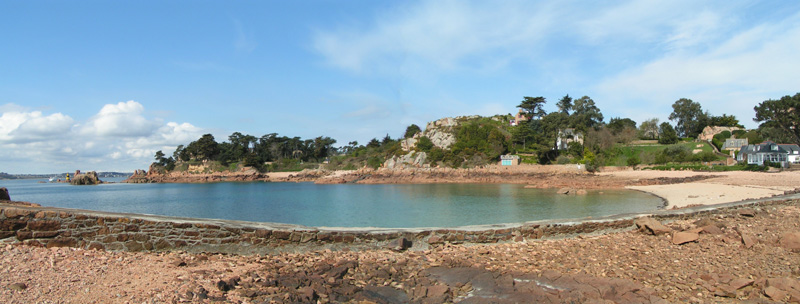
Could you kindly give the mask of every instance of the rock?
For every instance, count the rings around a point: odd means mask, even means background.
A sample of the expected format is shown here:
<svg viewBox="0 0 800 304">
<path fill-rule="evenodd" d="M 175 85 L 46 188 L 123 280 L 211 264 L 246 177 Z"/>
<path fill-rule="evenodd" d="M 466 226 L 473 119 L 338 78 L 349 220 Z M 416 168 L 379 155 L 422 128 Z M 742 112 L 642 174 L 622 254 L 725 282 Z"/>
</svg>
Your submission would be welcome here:
<svg viewBox="0 0 800 304">
<path fill-rule="evenodd" d="M 12 283 L 14 284 L 10 284 L 6 287 L 11 290 L 22 291 L 26 289 L 27 289 L 27 285 L 24 283 Z"/>
<path fill-rule="evenodd" d="M 647 217 L 637 218 L 635 222 L 640 231 L 650 234 L 655 235 L 666 234 L 671 232 L 672 230 L 662 224 L 658 221 L 652 218 Z"/>
<path fill-rule="evenodd" d="M 753 237 L 747 234 L 743 234 L 745 233 L 741 234 L 741 240 L 744 247 L 748 249 L 754 246 L 757 242 L 757 240 Z"/>
<path fill-rule="evenodd" d="M 95 171 L 93 171 L 83 174 L 77 174 L 70 180 L 70 184 L 75 185 L 95 185 L 103 183 L 98 177 Z"/>
<path fill-rule="evenodd" d="M 766 280 L 766 287 L 775 287 L 782 290 L 790 290 L 794 289 L 800 292 L 800 283 L 796 280 L 789 278 L 770 278 Z"/>
<path fill-rule="evenodd" d="M 405 291 L 386 286 L 366 286 L 363 291 L 356 295 L 355 299 L 361 303 L 367 302 L 368 303 L 409 303 L 409 297 Z"/>
<path fill-rule="evenodd" d="M 730 282 L 729 285 L 732 289 L 737 290 L 738 290 L 751 285 L 754 283 L 754 280 L 739 278 L 740 279 L 735 279 Z"/>
<path fill-rule="evenodd" d="M 557 191 L 558 194 L 570 195 L 568 194 L 576 194 L 577 192 L 577 190 L 572 188 L 562 188 Z"/>
<path fill-rule="evenodd" d="M 182 267 L 187 265 L 186 262 L 181 259 L 175 259 L 171 261 L 170 264 L 176 267 Z"/>
<path fill-rule="evenodd" d="M 10 197 L 9 193 L 7 188 L 3 187 L 0 187 L 0 201 L 5 200 L 11 200 Z"/>
<path fill-rule="evenodd" d="M 226 280 L 221 280 L 216 283 L 217 288 L 222 292 L 226 292 L 235 288 L 235 286 L 239 284 L 241 278 L 237 277 L 233 277 Z"/>
<path fill-rule="evenodd" d="M 715 225 L 708 225 L 702 227 L 702 232 L 715 235 L 720 235 L 724 233 L 720 228 Z"/>
<path fill-rule="evenodd" d="M 748 209 L 743 209 L 739 210 L 739 215 L 745 217 L 753 217 L 756 215 L 756 211 L 754 209 L 746 208 Z"/>
<path fill-rule="evenodd" d="M 699 234 L 691 232 L 675 232 L 672 239 L 673 244 L 679 245 L 684 244 L 690 242 L 694 242 L 698 240 L 699 236 Z"/>
<path fill-rule="evenodd" d="M 403 251 L 411 247 L 413 243 L 409 240 L 405 238 L 397 238 L 388 243 L 385 247 L 388 249 L 395 251 Z"/>
<path fill-rule="evenodd" d="M 316 301 L 319 297 L 315 290 L 311 287 L 302 287 L 297 290 L 300 300 L 304 303 L 316 303 Z"/>
<path fill-rule="evenodd" d="M 777 288 L 773 286 L 768 287 L 764 289 L 764 294 L 774 301 L 781 301 L 787 296 L 787 292 Z"/>
<path fill-rule="evenodd" d="M 577 190 L 575 194 L 580 195 L 586 195 L 588 193 L 587 190 L 583 189 L 578 189 L 580 190 Z"/>
<path fill-rule="evenodd" d="M 780 238 L 780 246 L 788 250 L 795 252 L 800 252 L 800 232 L 788 232 L 782 234 Z"/>
</svg>

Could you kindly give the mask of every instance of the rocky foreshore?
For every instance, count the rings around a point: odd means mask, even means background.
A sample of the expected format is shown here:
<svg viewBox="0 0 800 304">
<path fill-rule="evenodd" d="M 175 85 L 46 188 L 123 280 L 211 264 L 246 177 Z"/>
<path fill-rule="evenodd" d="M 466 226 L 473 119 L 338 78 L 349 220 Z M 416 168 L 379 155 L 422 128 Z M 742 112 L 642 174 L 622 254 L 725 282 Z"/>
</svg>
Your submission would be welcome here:
<svg viewBox="0 0 800 304">
<path fill-rule="evenodd" d="M 595 236 L 588 235 L 556 240 L 529 240 L 500 244 L 458 245 L 448 242 L 422 251 L 382 249 L 357 251 L 345 249 L 243 256 L 185 252 L 139 253 L 7 245 L 0 252 L 0 297 L 11 303 L 52 302 L 82 303 L 141 302 L 323 303 L 605 303 L 799 303 L 800 296 L 800 201 L 795 201 L 702 213 L 690 218 L 658 221 L 648 217 L 636 222 L 640 229 Z"/>
</svg>

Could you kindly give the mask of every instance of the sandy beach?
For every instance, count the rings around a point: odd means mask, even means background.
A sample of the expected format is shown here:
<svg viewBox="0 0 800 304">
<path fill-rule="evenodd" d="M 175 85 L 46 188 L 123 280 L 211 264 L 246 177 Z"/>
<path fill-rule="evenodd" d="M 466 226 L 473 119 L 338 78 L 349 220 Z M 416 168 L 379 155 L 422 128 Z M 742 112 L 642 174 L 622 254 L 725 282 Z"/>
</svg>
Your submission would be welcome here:
<svg viewBox="0 0 800 304">
<path fill-rule="evenodd" d="M 796 171 L 774 172 L 776 173 L 735 171 L 731 172 L 707 172 L 631 170 L 602 173 L 597 175 L 631 180 L 632 181 L 659 178 L 684 178 L 700 176 L 707 178 L 700 181 L 661 185 L 627 186 L 627 188 L 651 193 L 667 200 L 667 208 L 681 208 L 696 205 L 709 205 L 770 197 L 783 194 L 787 191 L 792 191 L 800 187 L 800 172 Z"/>
</svg>

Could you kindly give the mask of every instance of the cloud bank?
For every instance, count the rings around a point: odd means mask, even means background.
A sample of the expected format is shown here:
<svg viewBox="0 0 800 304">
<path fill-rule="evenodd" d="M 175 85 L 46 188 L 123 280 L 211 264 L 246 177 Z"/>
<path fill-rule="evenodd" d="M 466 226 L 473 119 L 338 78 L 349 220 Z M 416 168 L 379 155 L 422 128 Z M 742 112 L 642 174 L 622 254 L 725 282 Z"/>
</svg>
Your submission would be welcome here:
<svg viewBox="0 0 800 304">
<path fill-rule="evenodd" d="M 0 117 L 0 163 L 4 172 L 15 173 L 44 173 L 67 172 L 75 170 L 130 171 L 140 168 L 145 168 L 152 160 L 154 153 L 159 150 L 170 152 L 178 145 L 187 143 L 197 139 L 203 134 L 204 130 L 189 123 L 164 122 L 157 118 L 148 117 L 142 104 L 132 100 L 113 104 L 107 104 L 85 122 L 81 122 L 61 113 L 44 114 L 40 111 L 32 111 L 14 104 L 7 104 L 0 107 L 3 111 Z"/>
</svg>

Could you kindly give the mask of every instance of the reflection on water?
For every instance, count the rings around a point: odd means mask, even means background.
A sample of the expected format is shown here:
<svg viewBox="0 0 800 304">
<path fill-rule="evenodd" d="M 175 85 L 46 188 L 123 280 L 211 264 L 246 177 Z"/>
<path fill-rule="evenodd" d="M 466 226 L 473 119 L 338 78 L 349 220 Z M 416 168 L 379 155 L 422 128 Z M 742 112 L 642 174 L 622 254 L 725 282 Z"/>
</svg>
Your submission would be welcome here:
<svg viewBox="0 0 800 304">
<path fill-rule="evenodd" d="M 46 206 L 189 217 L 287 223 L 311 226 L 346 227 L 440 227 L 521 222 L 535 220 L 593 217 L 624 213 L 641 212 L 655 210 L 661 203 L 660 199 L 640 192 L 619 190 L 590 191 L 586 196 L 560 195 L 549 189 L 525 189 L 523 185 L 495 184 L 360 185 L 318 185 L 311 183 L 261 183 L 161 184 L 107 184 L 95 186 L 74 186 L 63 184 L 38 183 L 32 180 L 0 181 L 0 187 L 8 187 L 12 199 L 38 203 Z"/>
</svg>

